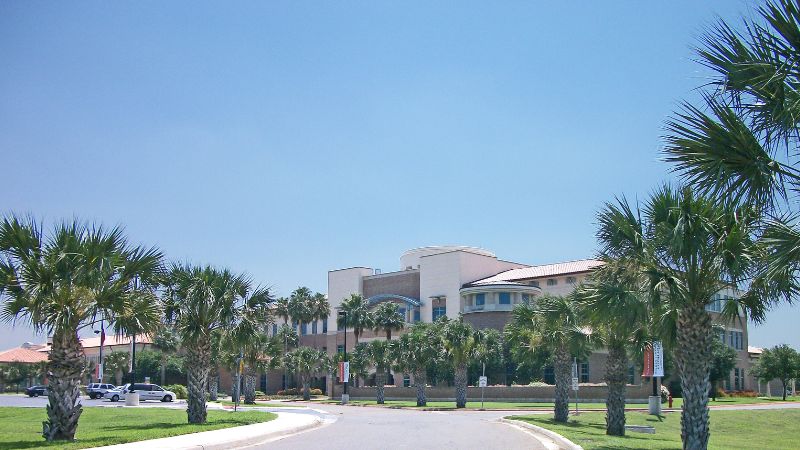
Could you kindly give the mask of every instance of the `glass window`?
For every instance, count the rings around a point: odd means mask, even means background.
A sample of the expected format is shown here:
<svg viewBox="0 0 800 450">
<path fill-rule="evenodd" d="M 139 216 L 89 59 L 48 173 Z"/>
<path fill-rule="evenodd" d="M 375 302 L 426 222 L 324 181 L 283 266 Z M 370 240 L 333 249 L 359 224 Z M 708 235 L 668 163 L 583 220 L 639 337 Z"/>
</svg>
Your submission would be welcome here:
<svg viewBox="0 0 800 450">
<path fill-rule="evenodd" d="M 410 387 L 411 383 L 410 378 L 410 376 L 406 375 L 403 379 L 403 386 L 406 387 Z"/>
<path fill-rule="evenodd" d="M 344 345 L 342 344 L 338 345 L 337 346 L 337 353 L 343 353 L 344 351 Z"/>
<path fill-rule="evenodd" d="M 322 322 L 322 333 L 327 334 L 328 330 L 328 318 L 326 317 Z"/>
<path fill-rule="evenodd" d="M 301 335 L 307 335 L 308 333 L 308 325 L 307 323 L 303 323 L 301 326 Z"/>
<path fill-rule="evenodd" d="M 589 363 L 587 362 L 584 362 L 580 363 L 580 382 L 584 383 L 588 383 L 589 381 Z"/>
<path fill-rule="evenodd" d="M 525 304 L 529 304 L 530 302 L 530 295 L 528 294 L 522 294 L 522 302 Z"/>
<path fill-rule="evenodd" d="M 483 306 L 485 303 L 485 294 L 481 293 L 480 294 L 476 294 L 475 299 L 475 305 L 478 306 Z"/>
<path fill-rule="evenodd" d="M 420 309 L 419 307 L 414 307 L 413 314 L 413 320 L 415 323 L 420 321 L 421 320 Z"/>
<path fill-rule="evenodd" d="M 446 306 L 438 306 L 440 307 L 435 307 L 433 308 L 432 319 L 434 321 L 441 317 L 447 316 L 446 315 Z"/>
<path fill-rule="evenodd" d="M 278 325 L 275 323 L 273 323 L 272 328 L 272 332 L 273 336 L 278 334 Z"/>
<path fill-rule="evenodd" d="M 729 332 L 729 345 L 733 348 L 737 350 L 744 350 L 743 335 L 743 331 L 735 331 L 733 330 Z"/>
<path fill-rule="evenodd" d="M 537 280 L 535 280 L 531 282 L 531 285 L 535 287 L 539 287 L 540 285 L 539 281 Z"/>
<path fill-rule="evenodd" d="M 544 368 L 544 382 L 548 384 L 555 384 L 554 366 L 548 366 Z"/>
<path fill-rule="evenodd" d="M 576 284 L 577 282 L 577 281 L 576 277 L 572 276 L 570 276 L 566 278 L 566 282 L 569 284 Z"/>
<path fill-rule="evenodd" d="M 549 286 L 553 286 L 557 285 L 557 280 L 555 279 L 547 279 L 547 285 Z"/>
<path fill-rule="evenodd" d="M 409 320 L 407 319 L 406 308 L 404 307 L 400 307 L 399 309 L 398 307 L 398 311 L 402 316 L 404 321 L 405 321 Z"/>
<path fill-rule="evenodd" d="M 316 320 L 313 322 L 312 323 L 312 334 L 317 334 L 318 330 L 318 324 Z"/>
<path fill-rule="evenodd" d="M 628 384 L 635 384 L 635 366 L 631 365 L 628 370 Z"/>
<path fill-rule="evenodd" d="M 499 303 L 507 305 L 511 303 L 511 297 L 509 292 L 500 292 L 499 295 Z"/>
</svg>

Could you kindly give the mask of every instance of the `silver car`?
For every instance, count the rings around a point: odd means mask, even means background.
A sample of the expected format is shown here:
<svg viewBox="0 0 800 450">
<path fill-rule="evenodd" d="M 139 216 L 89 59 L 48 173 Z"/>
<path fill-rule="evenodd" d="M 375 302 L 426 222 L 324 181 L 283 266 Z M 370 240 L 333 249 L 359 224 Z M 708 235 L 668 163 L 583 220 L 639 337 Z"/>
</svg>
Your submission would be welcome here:
<svg viewBox="0 0 800 450">
<path fill-rule="evenodd" d="M 139 401 L 156 400 L 166 402 L 170 402 L 177 398 L 174 392 L 168 391 L 158 385 L 152 384 L 135 383 L 134 385 L 126 384 L 115 389 L 105 393 L 103 397 L 113 402 L 125 399 L 126 394 L 133 392 L 139 393 Z"/>
</svg>

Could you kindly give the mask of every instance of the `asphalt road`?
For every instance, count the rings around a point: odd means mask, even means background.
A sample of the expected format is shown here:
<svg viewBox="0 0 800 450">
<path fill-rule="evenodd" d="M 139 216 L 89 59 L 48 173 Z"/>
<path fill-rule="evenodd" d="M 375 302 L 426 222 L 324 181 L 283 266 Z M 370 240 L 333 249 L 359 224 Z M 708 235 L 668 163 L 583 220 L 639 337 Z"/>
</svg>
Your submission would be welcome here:
<svg viewBox="0 0 800 450">
<path fill-rule="evenodd" d="M 31 397 L 21 394 L 17 395 L 13 394 L 2 394 L 0 397 L 0 406 L 29 407 L 46 407 L 48 400 L 48 396 Z M 79 400 L 83 406 L 88 407 L 100 406 L 107 407 L 115 407 L 124 405 L 124 400 L 113 402 L 107 399 L 98 399 L 94 400 L 82 395 Z M 186 404 L 185 400 L 175 400 L 172 402 L 166 403 L 158 401 L 150 401 L 140 402 L 140 406 L 151 407 L 172 407 L 186 409 Z"/>
<path fill-rule="evenodd" d="M 327 425 L 314 430 L 276 440 L 255 448 L 274 449 L 409 449 L 546 449 L 543 445 L 530 434 L 515 427 L 498 422 L 497 419 L 512 414 L 508 412 L 476 411 L 421 411 L 367 407 L 346 407 L 326 404 L 313 407 L 326 418 Z"/>
</svg>

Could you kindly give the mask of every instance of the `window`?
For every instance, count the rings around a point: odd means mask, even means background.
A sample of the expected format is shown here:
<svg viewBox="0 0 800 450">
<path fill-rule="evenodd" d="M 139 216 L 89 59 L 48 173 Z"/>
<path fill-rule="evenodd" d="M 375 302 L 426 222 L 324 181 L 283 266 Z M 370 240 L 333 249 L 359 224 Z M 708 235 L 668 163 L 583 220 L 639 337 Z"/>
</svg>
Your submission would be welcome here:
<svg viewBox="0 0 800 450">
<path fill-rule="evenodd" d="M 730 337 L 729 345 L 733 348 L 737 350 L 743 350 L 744 346 L 743 341 L 743 331 L 736 331 L 732 330 L 729 335 Z"/>
<path fill-rule="evenodd" d="M 481 293 L 480 294 L 476 294 L 475 299 L 475 306 L 483 306 L 485 303 L 485 294 Z"/>
<path fill-rule="evenodd" d="M 577 281 L 576 277 L 572 276 L 570 276 L 566 278 L 566 282 L 569 284 L 576 284 L 577 282 Z"/>
<path fill-rule="evenodd" d="M 413 311 L 413 322 L 418 322 L 421 320 L 420 309 L 419 307 L 415 307 Z"/>
<path fill-rule="evenodd" d="M 446 316 L 446 306 L 441 306 L 437 307 L 433 308 L 432 316 L 432 320 L 435 321 L 439 318 L 442 317 Z"/>
<path fill-rule="evenodd" d="M 273 336 L 277 335 L 278 333 L 278 325 L 275 323 L 273 323 L 272 328 L 272 332 Z"/>
<path fill-rule="evenodd" d="M 547 286 L 553 286 L 557 285 L 557 280 L 555 279 L 547 279 Z"/>
<path fill-rule="evenodd" d="M 543 374 L 544 378 L 544 382 L 548 384 L 555 384 L 554 366 L 548 366 L 544 368 L 544 372 Z"/>
<path fill-rule="evenodd" d="M 344 346 L 343 344 L 339 344 L 338 346 L 337 344 L 337 353 L 343 353 L 344 351 Z"/>
<path fill-rule="evenodd" d="M 312 322 L 312 334 L 317 334 L 318 330 L 318 322 L 315 320 L 316 321 Z"/>
<path fill-rule="evenodd" d="M 410 387 L 411 383 L 410 376 L 406 375 L 403 379 L 403 386 L 406 387 Z"/>
<path fill-rule="evenodd" d="M 744 389 L 744 369 L 734 368 L 734 390 L 740 391 Z"/>
<path fill-rule="evenodd" d="M 588 383 L 589 381 L 589 363 L 587 362 L 582 362 L 580 365 L 580 382 L 584 383 Z"/>
<path fill-rule="evenodd" d="M 631 385 L 635 384 L 635 366 L 631 365 L 628 370 L 628 384 L 632 384 Z"/>
<path fill-rule="evenodd" d="M 528 294 L 522 294 L 522 303 L 527 304 L 525 305 L 530 304 L 530 295 Z"/>
<path fill-rule="evenodd" d="M 323 334 L 327 334 L 328 330 L 328 318 L 326 317 L 322 322 L 322 332 Z"/>
<path fill-rule="evenodd" d="M 500 292 L 499 295 L 499 303 L 502 304 L 507 305 L 511 303 L 511 299 L 510 294 L 509 292 Z"/>
<path fill-rule="evenodd" d="M 407 321 L 406 308 L 404 307 L 399 307 L 398 310 L 404 321 Z"/>
<path fill-rule="evenodd" d="M 308 334 L 308 325 L 307 323 L 303 323 L 301 326 L 301 335 L 303 335 L 304 336 Z"/>
<path fill-rule="evenodd" d="M 539 281 L 535 280 L 533 281 L 531 281 L 531 286 L 538 287 L 540 286 Z"/>
</svg>

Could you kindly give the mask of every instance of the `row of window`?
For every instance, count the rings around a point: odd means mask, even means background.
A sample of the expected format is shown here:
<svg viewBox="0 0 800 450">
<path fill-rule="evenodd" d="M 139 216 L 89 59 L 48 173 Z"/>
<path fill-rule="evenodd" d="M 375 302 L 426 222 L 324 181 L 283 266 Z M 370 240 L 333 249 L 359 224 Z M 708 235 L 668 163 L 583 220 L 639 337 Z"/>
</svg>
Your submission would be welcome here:
<svg viewBox="0 0 800 450">
<path fill-rule="evenodd" d="M 554 278 L 546 279 L 546 286 L 554 286 L 558 285 L 558 280 Z M 572 276 L 568 276 L 566 279 L 566 283 L 572 285 L 577 284 L 577 277 Z M 540 283 L 538 280 L 534 280 L 529 283 L 535 287 L 540 287 Z"/>
<path fill-rule="evenodd" d="M 734 330 L 718 330 L 718 337 L 721 342 L 737 350 L 744 350 L 744 334 L 742 331 Z"/>
<path fill-rule="evenodd" d="M 725 388 L 727 390 L 731 390 L 740 391 L 745 389 L 744 384 L 745 374 L 745 370 L 742 368 L 734 368 L 733 373 L 733 381 L 729 377 L 724 380 Z"/>
<path fill-rule="evenodd" d="M 309 331 L 308 323 L 304 323 L 300 325 L 300 334 L 304 336 L 309 334 Z M 310 334 L 315 335 L 319 333 L 318 321 L 311 322 L 311 332 Z M 321 330 L 321 334 L 326 334 L 328 330 L 327 318 L 321 321 L 322 325 Z M 272 334 L 275 335 L 278 333 L 278 329 L 279 325 L 277 323 L 273 323 L 272 330 Z M 292 327 L 296 330 L 298 325 L 296 321 L 292 321 Z"/>
</svg>

